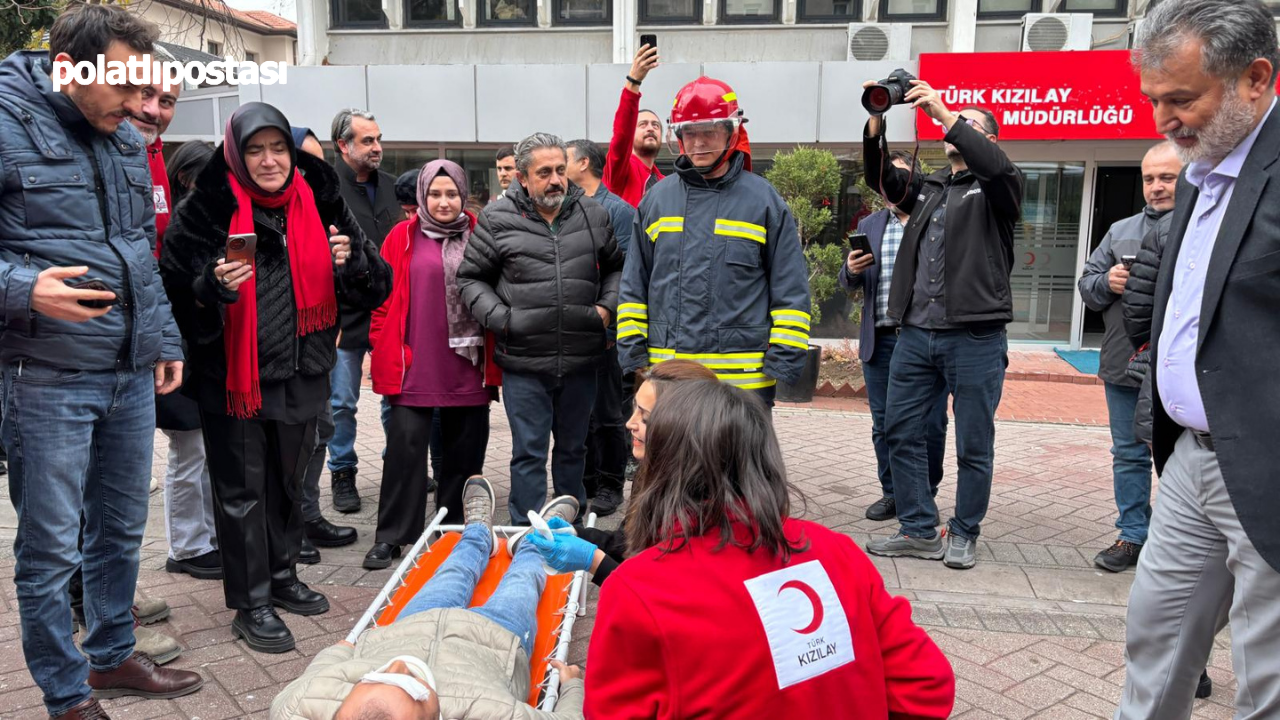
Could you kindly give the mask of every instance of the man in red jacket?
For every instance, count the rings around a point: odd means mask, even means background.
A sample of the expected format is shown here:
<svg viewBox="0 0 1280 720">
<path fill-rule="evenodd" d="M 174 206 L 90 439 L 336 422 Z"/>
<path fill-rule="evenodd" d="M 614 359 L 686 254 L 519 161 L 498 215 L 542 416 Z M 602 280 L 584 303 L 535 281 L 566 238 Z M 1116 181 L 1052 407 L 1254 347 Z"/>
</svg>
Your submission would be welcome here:
<svg viewBox="0 0 1280 720">
<path fill-rule="evenodd" d="M 658 115 L 651 110 L 640 110 L 640 86 L 649 73 L 658 63 L 657 49 L 645 44 L 637 51 L 623 90 L 614 122 L 614 130 L 607 154 L 603 177 L 606 188 L 633 206 L 638 207 L 643 195 L 650 186 L 665 177 L 654 165 L 662 143 L 662 125 Z"/>
<path fill-rule="evenodd" d="M 148 156 L 153 185 L 153 203 L 155 207 L 156 223 L 155 254 L 159 258 L 164 234 L 170 218 L 170 191 L 162 148 L 161 137 L 173 119 L 180 90 L 180 84 L 171 85 L 162 81 L 143 88 L 141 112 L 129 119 L 135 128 L 139 130 L 148 146 Z"/>
</svg>

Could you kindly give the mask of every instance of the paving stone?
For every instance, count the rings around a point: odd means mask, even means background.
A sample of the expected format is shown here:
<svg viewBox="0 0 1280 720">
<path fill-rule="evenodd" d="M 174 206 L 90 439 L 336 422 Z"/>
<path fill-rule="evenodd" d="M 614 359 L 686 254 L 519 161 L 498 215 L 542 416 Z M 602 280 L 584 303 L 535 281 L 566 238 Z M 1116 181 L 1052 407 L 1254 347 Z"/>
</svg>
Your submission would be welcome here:
<svg viewBox="0 0 1280 720">
<path fill-rule="evenodd" d="M 1049 677 L 1039 676 L 1029 679 L 1006 691 L 1005 695 L 1011 699 L 1037 710 L 1042 711 L 1059 703 L 1074 693 L 1073 688 Z"/>
</svg>

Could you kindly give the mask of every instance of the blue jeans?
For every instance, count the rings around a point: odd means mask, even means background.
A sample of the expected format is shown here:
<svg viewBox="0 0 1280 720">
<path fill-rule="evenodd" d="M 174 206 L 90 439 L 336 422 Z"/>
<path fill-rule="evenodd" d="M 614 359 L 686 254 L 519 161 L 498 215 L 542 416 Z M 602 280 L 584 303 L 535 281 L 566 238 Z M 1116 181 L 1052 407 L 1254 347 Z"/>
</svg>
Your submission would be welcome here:
<svg viewBox="0 0 1280 720">
<path fill-rule="evenodd" d="M 560 378 L 550 375 L 505 372 L 503 376 L 503 401 L 512 434 L 511 486 L 509 498 L 509 509 L 513 524 L 527 524 L 527 512 L 540 510 L 546 499 L 548 446 L 553 436 L 555 441 L 552 457 L 552 476 L 555 496 L 568 495 L 575 497 L 583 508 L 587 505 L 583 479 L 586 454 L 586 440 L 596 392 L 596 371 L 591 368 Z"/>
<path fill-rule="evenodd" d="M 1134 431 L 1134 417 L 1140 389 L 1107 383 L 1105 389 L 1112 441 L 1114 495 L 1119 515 L 1116 524 L 1120 539 L 1138 544 L 1146 543 L 1152 512 L 1150 503 L 1152 463 L 1151 451 L 1146 444 L 1136 439 Z"/>
<path fill-rule="evenodd" d="M 928 488 L 926 419 L 941 397 L 953 396 L 958 473 L 955 516 L 948 523 L 950 533 L 975 541 L 988 508 L 993 469 L 995 427 L 994 416 L 1001 397 L 1007 359 L 1007 338 L 1005 329 L 975 331 L 968 329 L 932 331 L 914 327 L 903 327 L 892 357 L 886 409 L 885 433 L 889 450 L 894 495 L 902 533 L 925 540 L 936 536 L 938 521 L 937 506 Z"/>
<path fill-rule="evenodd" d="M 522 542 L 497 588 L 484 605 L 472 610 L 511 632 L 519 638 L 526 653 L 531 655 L 537 628 L 536 611 L 546 580 L 541 556 L 532 543 Z M 443 608 L 467 608 L 475 588 L 489 561 L 492 539 L 490 531 L 482 524 L 470 524 L 465 529 L 461 539 L 433 576 L 406 605 L 397 618 L 402 619 L 417 613 Z"/>
<path fill-rule="evenodd" d="M 874 352 L 871 359 L 863 363 L 863 373 L 873 422 L 872 439 L 878 466 L 878 476 L 884 496 L 890 497 L 894 495 L 889 450 L 884 430 L 891 361 L 898 338 L 895 332 L 877 333 Z M 939 394 L 936 403 L 926 416 L 926 448 L 930 494 L 935 497 L 943 477 L 943 471 L 948 420 L 947 411 L 947 395 Z"/>
<path fill-rule="evenodd" d="M 155 420 L 154 376 L 150 369 L 134 371 L 71 371 L 29 361 L 3 367 L 3 417 L 0 432 L 9 455 L 9 490 L 19 520 L 15 540 L 15 582 L 21 621 L 23 649 L 30 673 L 42 691 L 49 714 L 62 712 L 89 698 L 88 670 L 109 671 L 128 660 L 134 648 L 132 607 L 139 566 L 139 550 L 147 518 Z M 82 656 L 73 642 L 68 585 L 78 565 L 82 564 L 87 631 L 81 641 Z M 85 520 L 83 554 L 78 547 L 82 512 Z"/>
<path fill-rule="evenodd" d="M 363 377 L 363 363 L 368 350 L 351 350 L 338 348 L 336 361 L 330 375 L 331 389 L 332 436 L 328 438 L 321 436 L 320 441 L 328 446 L 328 469 L 332 472 L 356 468 L 358 461 L 355 445 L 357 434 L 357 421 L 356 416 Z M 381 412 L 384 435 L 389 406 L 384 399 Z"/>
</svg>

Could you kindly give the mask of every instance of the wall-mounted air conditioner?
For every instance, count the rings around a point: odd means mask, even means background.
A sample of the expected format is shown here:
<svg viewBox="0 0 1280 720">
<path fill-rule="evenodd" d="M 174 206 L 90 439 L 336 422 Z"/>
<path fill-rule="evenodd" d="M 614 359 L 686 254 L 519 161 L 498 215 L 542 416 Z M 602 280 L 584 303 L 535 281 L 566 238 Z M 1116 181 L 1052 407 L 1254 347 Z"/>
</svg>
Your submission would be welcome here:
<svg viewBox="0 0 1280 720">
<path fill-rule="evenodd" d="M 904 23 L 881 24 L 871 23 L 851 23 L 848 27 L 848 47 L 847 59 L 851 61 L 909 61 L 911 54 L 911 25 Z"/>
<path fill-rule="evenodd" d="M 1022 51 L 1043 51 L 1090 50 L 1092 43 L 1092 13 L 1044 14 L 1034 13 L 1025 15 L 1023 19 Z"/>
</svg>

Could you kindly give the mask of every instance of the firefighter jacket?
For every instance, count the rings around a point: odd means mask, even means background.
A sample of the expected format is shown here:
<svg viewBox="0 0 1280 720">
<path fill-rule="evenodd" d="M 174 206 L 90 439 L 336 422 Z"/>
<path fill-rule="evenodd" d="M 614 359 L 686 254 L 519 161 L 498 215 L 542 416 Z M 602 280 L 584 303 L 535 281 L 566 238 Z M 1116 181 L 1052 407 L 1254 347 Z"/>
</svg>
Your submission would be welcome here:
<svg viewBox="0 0 1280 720">
<path fill-rule="evenodd" d="M 805 362 L 810 334 L 810 303 L 807 268 L 793 217 L 780 195 L 766 180 L 743 169 L 746 155 L 738 151 L 731 159 L 728 174 L 716 180 L 705 180 L 683 156 L 676 162 L 677 176 L 664 179 L 647 192 L 640 205 L 632 252 L 627 255 L 618 309 L 618 344 L 624 373 L 675 358 L 695 360 L 714 371 L 721 380 L 749 390 L 796 382 Z"/>
</svg>

